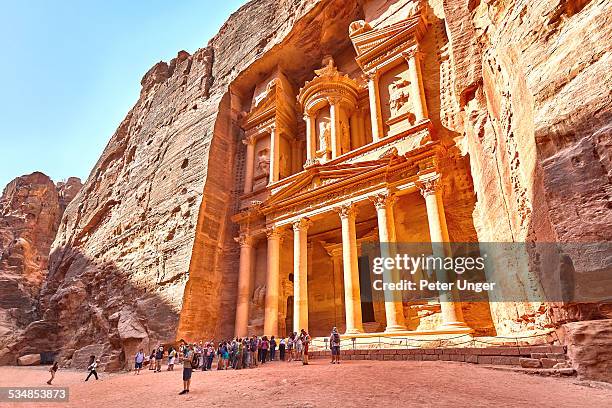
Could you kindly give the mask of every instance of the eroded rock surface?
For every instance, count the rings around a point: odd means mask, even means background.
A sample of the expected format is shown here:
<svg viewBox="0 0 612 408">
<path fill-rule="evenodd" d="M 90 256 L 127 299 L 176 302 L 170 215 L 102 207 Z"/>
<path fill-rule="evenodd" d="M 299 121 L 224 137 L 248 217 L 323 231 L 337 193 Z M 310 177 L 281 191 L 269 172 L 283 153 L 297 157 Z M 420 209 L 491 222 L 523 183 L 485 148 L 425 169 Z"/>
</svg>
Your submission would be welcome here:
<svg viewBox="0 0 612 408">
<path fill-rule="evenodd" d="M 54 183 L 49 177 L 42 173 L 36 172 L 15 179 L 6 186 L 0 199 L 0 349 L 13 336 L 35 319 L 37 311 L 38 296 L 48 271 L 48 257 L 50 248 L 60 223 L 61 217 L 66 207 L 81 187 L 79 178 L 70 178 L 65 182 Z"/>
</svg>

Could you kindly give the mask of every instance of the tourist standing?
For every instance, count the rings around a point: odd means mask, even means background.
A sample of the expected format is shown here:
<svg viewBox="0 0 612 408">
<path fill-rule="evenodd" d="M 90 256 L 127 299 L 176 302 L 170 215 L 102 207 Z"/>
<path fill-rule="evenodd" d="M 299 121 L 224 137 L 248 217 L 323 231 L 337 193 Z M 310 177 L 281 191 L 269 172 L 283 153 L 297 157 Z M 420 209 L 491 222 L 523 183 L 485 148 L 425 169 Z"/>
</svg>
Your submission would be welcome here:
<svg viewBox="0 0 612 408">
<path fill-rule="evenodd" d="M 281 361 L 285 361 L 285 352 L 286 342 L 284 337 L 280 339 L 279 346 L 279 357 Z"/>
<path fill-rule="evenodd" d="M 155 370 L 155 358 L 157 351 L 157 350 L 155 347 L 151 352 L 149 359 L 149 370 Z"/>
<path fill-rule="evenodd" d="M 269 360 L 274 362 L 276 350 L 277 345 L 276 341 L 275 336 L 271 336 L 270 343 L 269 353 L 270 357 Z"/>
<path fill-rule="evenodd" d="M 183 379 L 183 390 L 178 395 L 183 395 L 189 393 L 189 390 L 193 367 L 197 367 L 198 361 L 198 357 L 193 350 L 190 345 L 187 345 L 185 349 L 183 363 L 183 371 L 182 375 Z"/>
<path fill-rule="evenodd" d="M 169 348 L 168 355 L 168 364 L 167 371 L 173 371 L 174 366 L 177 352 L 176 351 L 172 346 Z"/>
<path fill-rule="evenodd" d="M 214 346 L 214 342 L 211 341 L 209 344 L 207 351 L 207 359 L 208 357 L 207 366 L 207 370 L 212 370 L 212 365 L 214 357 L 215 351 Z"/>
<path fill-rule="evenodd" d="M 55 376 L 55 375 L 59 368 L 59 365 L 57 361 L 56 361 L 49 370 L 51 377 L 47 382 L 48 385 L 52 385 L 52 382 Z"/>
<path fill-rule="evenodd" d="M 301 339 L 303 350 L 302 349 L 302 354 L 303 358 L 302 359 L 303 365 L 307 365 L 309 364 L 308 355 L 309 346 L 311 339 L 309 335 L 305 330 L 306 329 L 301 329 Z"/>
<path fill-rule="evenodd" d="M 287 351 L 289 355 L 288 358 L 288 362 L 289 362 L 293 361 L 294 357 L 294 333 L 291 333 L 289 336 L 287 343 Z"/>
<path fill-rule="evenodd" d="M 87 368 L 89 371 L 89 373 L 85 380 L 86 381 L 88 381 L 91 375 L 94 375 L 95 379 L 98 380 L 97 367 L 100 361 L 99 359 L 96 359 L 95 355 L 91 355 L 89 364 Z"/>
<path fill-rule="evenodd" d="M 338 332 L 336 327 L 333 327 L 329 340 L 331 351 L 331 355 L 332 359 L 330 363 L 335 364 L 335 363 L 340 364 L 340 336 Z"/>
<path fill-rule="evenodd" d="M 145 356 L 142 348 L 136 353 L 135 358 L 135 375 L 139 375 L 140 372 L 142 368 L 145 358 Z"/>
<path fill-rule="evenodd" d="M 295 351 L 296 355 L 295 360 L 299 360 L 302 359 L 303 346 L 302 335 L 300 331 L 300 334 L 295 333 Z"/>
<path fill-rule="evenodd" d="M 250 368 L 250 343 L 248 337 L 243 338 L 243 368 Z"/>
<path fill-rule="evenodd" d="M 260 360 L 263 365 L 265 363 L 267 359 L 267 355 L 269 347 L 269 342 L 267 336 L 263 336 L 261 343 L 261 356 Z"/>
<path fill-rule="evenodd" d="M 157 350 L 155 356 L 155 371 L 153 372 L 161 372 L 162 362 L 164 354 L 164 347 L 160 345 Z"/>
<path fill-rule="evenodd" d="M 257 366 L 257 362 L 258 354 L 257 355 L 258 349 L 258 345 L 257 336 L 253 335 L 250 342 L 251 356 L 251 367 L 255 367 Z"/>
</svg>

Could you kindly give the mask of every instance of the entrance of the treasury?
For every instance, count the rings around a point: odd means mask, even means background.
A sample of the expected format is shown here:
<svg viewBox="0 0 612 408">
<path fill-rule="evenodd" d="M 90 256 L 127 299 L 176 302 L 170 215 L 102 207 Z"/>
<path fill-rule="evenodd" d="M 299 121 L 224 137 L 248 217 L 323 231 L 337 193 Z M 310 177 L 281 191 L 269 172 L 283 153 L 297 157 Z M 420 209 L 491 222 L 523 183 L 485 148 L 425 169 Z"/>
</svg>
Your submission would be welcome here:
<svg viewBox="0 0 612 408">
<path fill-rule="evenodd" d="M 428 28 L 419 9 L 405 19 L 374 28 L 361 20 L 351 24 L 346 47 L 317 61 L 300 61 L 312 68 L 298 69 L 285 60 L 263 70 L 259 75 L 242 78 L 233 88 L 232 105 L 238 113 L 241 137 L 240 194 L 237 212 L 232 218 L 238 230 L 234 240 L 239 248 L 234 334 L 239 337 L 252 334 L 280 336 L 306 329 L 314 336 L 328 336 L 332 327 L 351 337 L 471 333 L 495 334 L 487 301 L 466 305 L 451 291 L 421 301 L 409 301 L 400 292 L 374 290 L 374 281 L 382 279 L 372 271 L 372 255 L 363 249 L 379 243 L 381 257 L 393 242 L 476 242 L 476 234 L 471 215 L 475 201 L 468 160 L 447 140 L 438 120 L 430 119 L 429 111 L 439 112 L 439 97 L 426 93 L 422 73 L 425 56 L 421 43 Z M 398 271 L 388 270 L 381 276 L 384 282 L 398 281 Z M 429 254 L 444 251 L 445 245 L 430 245 Z"/>
</svg>

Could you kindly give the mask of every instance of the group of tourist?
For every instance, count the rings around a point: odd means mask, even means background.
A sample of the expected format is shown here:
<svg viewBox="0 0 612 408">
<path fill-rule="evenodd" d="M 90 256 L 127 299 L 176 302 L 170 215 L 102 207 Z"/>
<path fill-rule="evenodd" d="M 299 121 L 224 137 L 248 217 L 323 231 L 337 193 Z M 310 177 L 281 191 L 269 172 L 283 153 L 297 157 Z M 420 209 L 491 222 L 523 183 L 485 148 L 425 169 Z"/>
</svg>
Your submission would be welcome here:
<svg viewBox="0 0 612 408">
<path fill-rule="evenodd" d="M 308 357 L 311 337 L 303 328 L 300 333 L 294 332 L 287 337 L 278 339 L 274 336 L 254 336 L 221 341 L 217 345 L 214 341 L 194 343 L 181 342 L 178 350 L 171 346 L 166 351 L 163 345 L 156 346 L 147 357 L 142 348 L 135 353 L 134 360 L 134 367 L 135 375 L 139 375 L 144 365 L 148 363 L 148 369 L 156 373 L 161 372 L 163 359 L 167 358 L 167 371 L 173 371 L 176 360 L 182 361 L 183 369 L 183 390 L 179 394 L 188 394 L 192 374 L 194 370 L 209 371 L 213 369 L 213 360 L 217 357 L 216 370 L 254 368 L 267 362 L 276 360 L 278 351 L 278 361 L 302 361 L 302 365 L 309 365 Z M 331 333 L 329 340 L 332 358 L 331 363 L 340 364 L 340 336 L 335 326 Z M 92 354 L 87 367 L 88 374 L 85 381 L 93 376 L 98 380 L 97 367 L 101 361 Z M 58 369 L 57 361 L 50 369 L 51 377 L 48 384 L 52 382 Z"/>
</svg>

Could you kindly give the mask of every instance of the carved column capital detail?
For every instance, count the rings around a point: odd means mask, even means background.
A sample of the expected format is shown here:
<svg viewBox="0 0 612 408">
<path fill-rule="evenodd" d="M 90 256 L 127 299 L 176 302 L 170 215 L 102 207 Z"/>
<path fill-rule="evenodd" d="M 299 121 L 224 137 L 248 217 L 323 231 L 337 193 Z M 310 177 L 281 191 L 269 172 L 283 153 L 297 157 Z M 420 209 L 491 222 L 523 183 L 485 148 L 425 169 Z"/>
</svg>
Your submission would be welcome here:
<svg viewBox="0 0 612 408">
<path fill-rule="evenodd" d="M 242 143 L 245 145 L 253 145 L 255 141 L 255 139 L 254 135 L 247 135 L 249 136 L 245 136 L 243 140 L 242 138 Z"/>
<path fill-rule="evenodd" d="M 357 209 L 355 205 L 351 203 L 349 204 L 343 204 L 336 207 L 335 206 L 335 211 L 337 212 L 341 219 L 345 219 L 349 217 L 355 217 L 357 214 Z"/>
<path fill-rule="evenodd" d="M 342 98 L 338 96 L 330 96 L 328 97 L 327 98 L 327 102 L 331 105 L 329 106 L 339 105 L 340 101 L 341 103 Z"/>
<path fill-rule="evenodd" d="M 253 246 L 254 242 L 255 241 L 253 236 L 247 235 L 246 233 L 241 233 L 238 237 L 233 238 L 240 246 L 241 247 L 249 247 Z"/>
<path fill-rule="evenodd" d="M 294 231 L 307 231 L 310 226 L 312 225 L 312 221 L 308 218 L 302 218 L 298 220 L 294 222 L 293 222 L 292 226 Z"/>
<path fill-rule="evenodd" d="M 373 203 L 377 210 L 386 208 L 386 207 L 390 208 L 394 203 L 396 199 L 395 195 L 388 191 L 383 191 L 385 192 L 380 192 L 375 194 L 369 198 Z"/>
<path fill-rule="evenodd" d="M 415 183 L 419 189 L 422 196 L 426 197 L 430 195 L 435 194 L 440 191 L 441 191 L 442 183 L 440 182 L 441 178 L 438 174 L 434 177 L 429 179 L 424 180 L 420 180 Z"/>
<path fill-rule="evenodd" d="M 414 58 L 419 59 L 422 55 L 418 46 L 414 46 L 402 52 L 402 56 L 407 60 L 405 61 L 411 60 L 409 59 Z"/>
<path fill-rule="evenodd" d="M 281 240 L 283 238 L 283 234 L 281 228 L 277 227 L 270 227 L 266 228 L 266 235 L 268 239 L 269 240 L 273 239 L 277 239 Z"/>
</svg>

